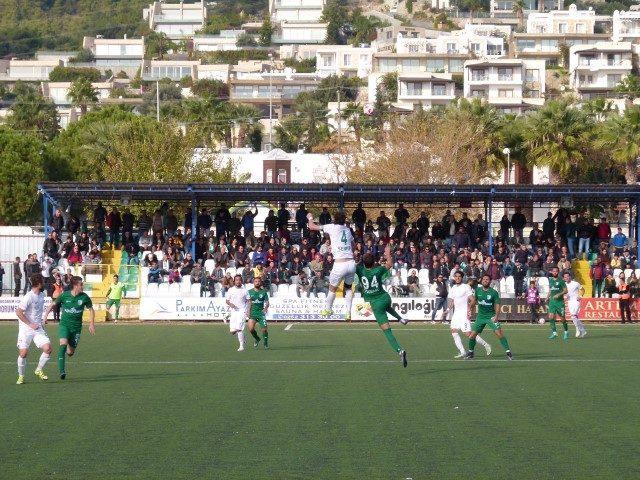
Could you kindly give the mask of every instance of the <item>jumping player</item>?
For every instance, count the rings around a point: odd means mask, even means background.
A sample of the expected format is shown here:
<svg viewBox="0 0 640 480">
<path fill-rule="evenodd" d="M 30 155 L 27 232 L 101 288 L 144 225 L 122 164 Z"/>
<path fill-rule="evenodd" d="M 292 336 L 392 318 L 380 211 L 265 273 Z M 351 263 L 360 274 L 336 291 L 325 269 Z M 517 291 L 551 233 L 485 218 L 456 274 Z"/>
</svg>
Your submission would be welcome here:
<svg viewBox="0 0 640 480">
<path fill-rule="evenodd" d="M 241 275 L 234 276 L 234 285 L 227 291 L 225 296 L 227 306 L 231 309 L 231 313 L 229 317 L 229 330 L 232 335 L 237 335 L 239 346 L 238 351 L 243 351 L 245 346 L 244 329 L 248 300 L 248 293 L 243 284 Z"/>
<path fill-rule="evenodd" d="M 19 355 L 17 359 L 18 374 L 17 385 L 25 383 L 26 360 L 29 348 L 32 341 L 42 352 L 34 375 L 45 382 L 49 378 L 44 374 L 43 369 L 50 357 L 51 351 L 51 347 L 49 338 L 43 327 L 46 322 L 47 316 L 43 317 L 44 303 L 44 280 L 42 275 L 38 273 L 31 276 L 29 280 L 32 286 L 31 290 L 23 297 L 16 311 L 16 314 L 19 320 L 19 330 L 17 342 L 17 347 L 19 351 Z"/>
<path fill-rule="evenodd" d="M 247 298 L 248 302 L 247 305 L 246 316 L 248 319 L 248 324 L 249 330 L 254 339 L 254 348 L 257 348 L 261 339 L 255 330 L 256 323 L 260 324 L 263 335 L 264 348 L 269 350 L 269 340 L 266 317 L 269 306 L 269 297 L 267 292 L 262 285 L 262 281 L 260 277 L 254 278 L 254 288 L 249 290 Z"/>
<path fill-rule="evenodd" d="M 484 274 L 481 279 L 481 286 L 476 288 L 474 294 L 473 299 L 470 303 L 470 308 L 473 308 L 476 303 L 478 306 L 478 310 L 475 321 L 472 326 L 472 331 L 469 337 L 469 350 L 466 355 L 465 359 L 473 359 L 476 342 L 476 338 L 483 330 L 487 326 L 494 331 L 505 351 L 508 360 L 514 360 L 507 340 L 502 330 L 499 322 L 500 306 L 500 297 L 498 292 L 494 289 L 490 287 L 491 278 L 488 274 Z"/>
<path fill-rule="evenodd" d="M 351 318 L 351 308 L 353 300 L 353 293 L 352 286 L 354 279 L 356 268 L 353 253 L 353 237 L 350 229 L 345 226 L 346 218 L 344 212 L 340 211 L 334 215 L 334 223 L 323 225 L 316 224 L 311 213 L 308 214 L 308 227 L 310 230 L 321 231 L 329 235 L 334 264 L 329 276 L 329 292 L 326 299 L 325 309 L 321 311 L 321 315 L 325 317 L 332 315 L 333 311 L 333 305 L 336 295 L 337 288 L 342 280 L 344 280 L 345 312 L 345 320 L 349 321 Z"/>
<path fill-rule="evenodd" d="M 363 255 L 363 262 L 364 266 L 360 265 L 356 269 L 364 300 L 370 304 L 375 318 L 393 350 L 399 354 L 404 367 L 407 367 L 407 358 L 406 351 L 400 346 L 392 332 L 387 315 L 389 313 L 396 318 L 403 324 L 409 323 L 404 319 L 393 309 L 391 298 L 383 288 L 384 279 L 390 276 L 390 270 L 392 266 L 390 247 L 388 243 L 385 252 L 385 256 L 386 266 L 376 265 L 374 257 L 370 252 Z"/>
<path fill-rule="evenodd" d="M 448 298 L 449 310 L 453 312 L 451 317 L 450 328 L 454 342 L 460 353 L 454 358 L 463 358 L 466 354 L 459 332 L 464 333 L 468 338 L 471 334 L 471 326 L 470 322 L 471 314 L 471 310 L 470 306 L 474 294 L 472 288 L 467 284 L 463 282 L 463 275 L 461 271 L 454 272 L 454 284 L 449 290 Z M 485 349 L 487 355 L 491 355 L 491 346 L 477 334 L 476 339 Z"/>
<path fill-rule="evenodd" d="M 65 355 L 72 357 L 79 343 L 82 329 L 82 318 L 85 307 L 89 312 L 89 321 L 90 319 L 89 332 L 91 335 L 95 335 L 95 312 L 90 298 L 87 294 L 83 292 L 83 281 L 81 277 L 75 276 L 71 279 L 70 285 L 71 289 L 62 293 L 48 308 L 45 314 L 45 319 L 56 304 L 60 305 L 62 310 L 59 327 L 60 348 L 58 354 L 58 364 L 60 379 L 66 379 L 65 359 Z"/>
<path fill-rule="evenodd" d="M 573 322 L 576 329 L 576 337 L 579 338 L 586 336 L 587 332 L 582 321 L 578 319 L 578 315 L 581 297 L 584 292 L 584 288 L 580 283 L 573 279 L 569 272 L 565 272 L 563 275 L 563 279 L 566 285 L 567 291 L 566 295 L 568 302 L 568 308 Z"/>
<path fill-rule="evenodd" d="M 559 276 L 559 270 L 557 267 L 553 267 L 550 272 L 549 283 L 548 316 L 551 327 L 551 334 L 548 339 L 554 339 L 558 336 L 556 328 L 556 321 L 561 321 L 563 326 L 564 333 L 563 338 L 565 341 L 569 339 L 568 324 L 566 320 L 564 297 L 567 293 L 567 287 L 564 281 Z"/>
</svg>

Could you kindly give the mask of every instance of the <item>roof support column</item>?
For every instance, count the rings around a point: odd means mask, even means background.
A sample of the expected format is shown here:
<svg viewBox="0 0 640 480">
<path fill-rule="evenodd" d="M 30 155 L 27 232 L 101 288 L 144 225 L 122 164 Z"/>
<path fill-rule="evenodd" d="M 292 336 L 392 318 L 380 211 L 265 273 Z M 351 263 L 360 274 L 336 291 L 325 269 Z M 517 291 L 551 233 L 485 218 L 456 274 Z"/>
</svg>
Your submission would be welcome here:
<svg viewBox="0 0 640 480">
<path fill-rule="evenodd" d="M 632 201 L 629 201 L 628 206 L 629 206 L 628 211 L 628 221 L 629 225 L 628 227 L 629 231 L 628 233 L 628 237 L 630 240 L 634 236 L 633 231 L 634 233 L 634 209 L 633 207 L 634 205 Z M 635 214 L 637 215 L 637 208 Z"/>
<path fill-rule="evenodd" d="M 49 223 L 49 200 L 47 195 L 43 193 L 43 229 L 45 237 L 45 239 L 47 235 L 47 231 Z"/>
<path fill-rule="evenodd" d="M 194 195 L 191 200 L 191 252 L 192 258 L 195 263 L 196 260 L 196 249 L 197 227 L 197 201 Z"/>
<path fill-rule="evenodd" d="M 635 221 L 636 223 L 635 239 L 637 243 L 637 263 L 640 264 L 640 243 L 637 238 L 640 236 L 640 197 L 636 201 L 635 215 L 636 215 Z M 636 269 L 638 266 L 636 264 Z M 630 222 L 631 224 L 631 217 Z"/>
<path fill-rule="evenodd" d="M 489 255 L 493 256 L 493 236 L 492 225 L 493 203 L 493 195 L 494 189 L 491 190 L 491 195 L 488 202 L 488 211 L 487 222 L 488 228 L 487 226 L 489 245 Z"/>
</svg>

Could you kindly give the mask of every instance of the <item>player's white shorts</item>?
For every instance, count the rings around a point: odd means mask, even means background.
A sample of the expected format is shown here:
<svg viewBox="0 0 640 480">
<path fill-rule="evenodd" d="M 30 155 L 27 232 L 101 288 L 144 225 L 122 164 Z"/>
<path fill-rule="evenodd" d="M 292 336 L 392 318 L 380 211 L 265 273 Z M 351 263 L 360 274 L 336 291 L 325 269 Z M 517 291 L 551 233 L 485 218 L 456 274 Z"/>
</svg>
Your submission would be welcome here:
<svg viewBox="0 0 640 480">
<path fill-rule="evenodd" d="M 24 328 L 20 327 L 17 342 L 17 347 L 20 349 L 28 349 L 32 341 L 38 348 L 42 348 L 42 347 L 47 344 L 51 342 L 45 330 L 41 326 L 39 329 L 35 330 L 25 326 Z"/>
<path fill-rule="evenodd" d="M 241 311 L 232 311 L 230 315 L 229 322 L 229 326 L 230 332 L 233 332 L 243 330 L 245 325 L 245 312 Z"/>
<path fill-rule="evenodd" d="M 577 316 L 579 311 L 580 304 L 579 301 L 568 301 L 568 307 L 569 313 L 573 316 Z"/>
<path fill-rule="evenodd" d="M 335 262 L 330 273 L 329 278 L 329 282 L 331 286 L 337 287 L 344 278 L 345 285 L 352 285 L 354 282 L 355 273 L 356 269 L 356 265 L 354 260 L 349 260 L 351 261 Z"/>
<path fill-rule="evenodd" d="M 450 325 L 450 329 L 454 329 L 459 330 L 466 333 L 471 331 L 471 324 L 466 314 L 458 315 L 454 313 L 451 319 Z"/>
</svg>

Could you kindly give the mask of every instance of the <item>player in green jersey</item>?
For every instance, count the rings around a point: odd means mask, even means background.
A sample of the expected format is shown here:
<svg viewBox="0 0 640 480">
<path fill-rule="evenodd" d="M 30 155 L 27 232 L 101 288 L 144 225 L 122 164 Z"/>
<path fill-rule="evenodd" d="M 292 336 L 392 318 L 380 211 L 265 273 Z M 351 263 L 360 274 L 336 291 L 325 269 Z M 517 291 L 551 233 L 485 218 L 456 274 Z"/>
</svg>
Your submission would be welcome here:
<svg viewBox="0 0 640 480">
<path fill-rule="evenodd" d="M 387 312 L 398 319 L 401 323 L 406 324 L 407 320 L 403 319 L 395 310 L 392 306 L 391 296 L 383 289 L 383 281 L 390 276 L 390 271 L 392 264 L 390 246 L 388 243 L 385 252 L 385 266 L 375 264 L 374 256 L 370 253 L 363 254 L 363 265 L 356 266 L 356 272 L 365 302 L 369 303 L 372 311 L 377 322 L 394 351 L 399 354 L 404 367 L 407 367 L 407 355 L 405 350 L 400 346 L 392 332 L 387 315 Z"/>
<path fill-rule="evenodd" d="M 119 277 L 117 274 L 113 274 L 113 283 L 110 285 L 106 295 L 107 299 L 106 304 L 106 309 L 108 313 L 111 307 L 115 305 L 115 315 L 113 318 L 115 323 L 117 323 L 119 316 L 119 311 L 122 297 L 126 292 L 126 284 L 119 282 Z"/>
<path fill-rule="evenodd" d="M 257 323 L 260 325 L 263 336 L 265 350 L 269 348 L 269 340 L 266 317 L 269 306 L 269 296 L 267 292 L 262 286 L 262 278 L 256 277 L 253 282 L 254 288 L 249 291 L 247 297 L 248 301 L 247 308 L 248 327 L 250 332 L 254 339 L 254 348 L 257 348 L 261 340 L 255 329 Z"/>
<path fill-rule="evenodd" d="M 481 286 L 476 288 L 470 304 L 471 309 L 477 304 L 477 312 L 475 321 L 473 322 L 471 335 L 469 337 L 469 350 L 465 358 L 470 359 L 474 359 L 474 351 L 476 343 L 476 337 L 482 332 L 485 327 L 489 327 L 495 333 L 506 352 L 507 360 L 514 360 L 507 339 L 504 335 L 499 322 L 500 306 L 500 297 L 498 292 L 494 289 L 490 287 L 491 279 L 488 274 L 484 274 L 481 279 Z"/>
<path fill-rule="evenodd" d="M 557 338 L 556 321 L 562 321 L 564 331 L 563 338 L 565 341 L 569 339 L 568 324 L 566 320 L 564 297 L 567 293 L 567 286 L 563 279 L 559 278 L 559 270 L 557 267 L 553 267 L 550 272 L 552 277 L 549 277 L 549 291 L 548 308 L 549 322 L 551 326 L 551 334 L 548 339 L 553 339 Z"/>
<path fill-rule="evenodd" d="M 59 332 L 60 346 L 58 354 L 58 364 L 60 377 L 63 381 L 66 377 L 65 362 L 65 355 L 72 356 L 77 348 L 79 342 L 82 329 L 82 321 L 83 313 L 85 308 L 89 310 L 89 321 L 90 319 L 89 331 L 91 335 L 95 335 L 95 314 L 91 299 L 87 294 L 83 292 L 83 281 L 81 277 L 74 276 L 71 280 L 70 285 L 70 290 L 64 292 L 48 307 L 44 318 L 46 318 L 55 305 L 60 305 L 62 310 L 59 327 Z"/>
</svg>

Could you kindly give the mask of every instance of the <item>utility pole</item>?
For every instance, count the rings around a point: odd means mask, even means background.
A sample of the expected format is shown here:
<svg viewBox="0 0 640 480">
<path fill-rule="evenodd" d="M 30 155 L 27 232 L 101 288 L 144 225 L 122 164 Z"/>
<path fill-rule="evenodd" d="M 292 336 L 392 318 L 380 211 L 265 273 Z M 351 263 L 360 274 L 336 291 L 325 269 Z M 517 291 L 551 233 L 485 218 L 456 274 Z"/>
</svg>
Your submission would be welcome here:
<svg viewBox="0 0 640 480">
<path fill-rule="evenodd" d="M 272 146 L 272 135 L 273 129 L 272 110 L 273 106 L 272 89 L 272 78 L 273 62 L 272 64 L 273 54 L 269 52 L 269 150 Z"/>
<path fill-rule="evenodd" d="M 338 115 L 338 136 L 340 142 L 341 140 L 342 135 L 341 118 L 341 90 L 342 89 L 338 88 L 337 93 L 337 99 L 338 107 L 337 105 Z"/>
<path fill-rule="evenodd" d="M 159 86 L 159 82 L 157 79 L 156 84 L 156 118 L 157 122 L 160 122 L 160 101 Z"/>
</svg>

